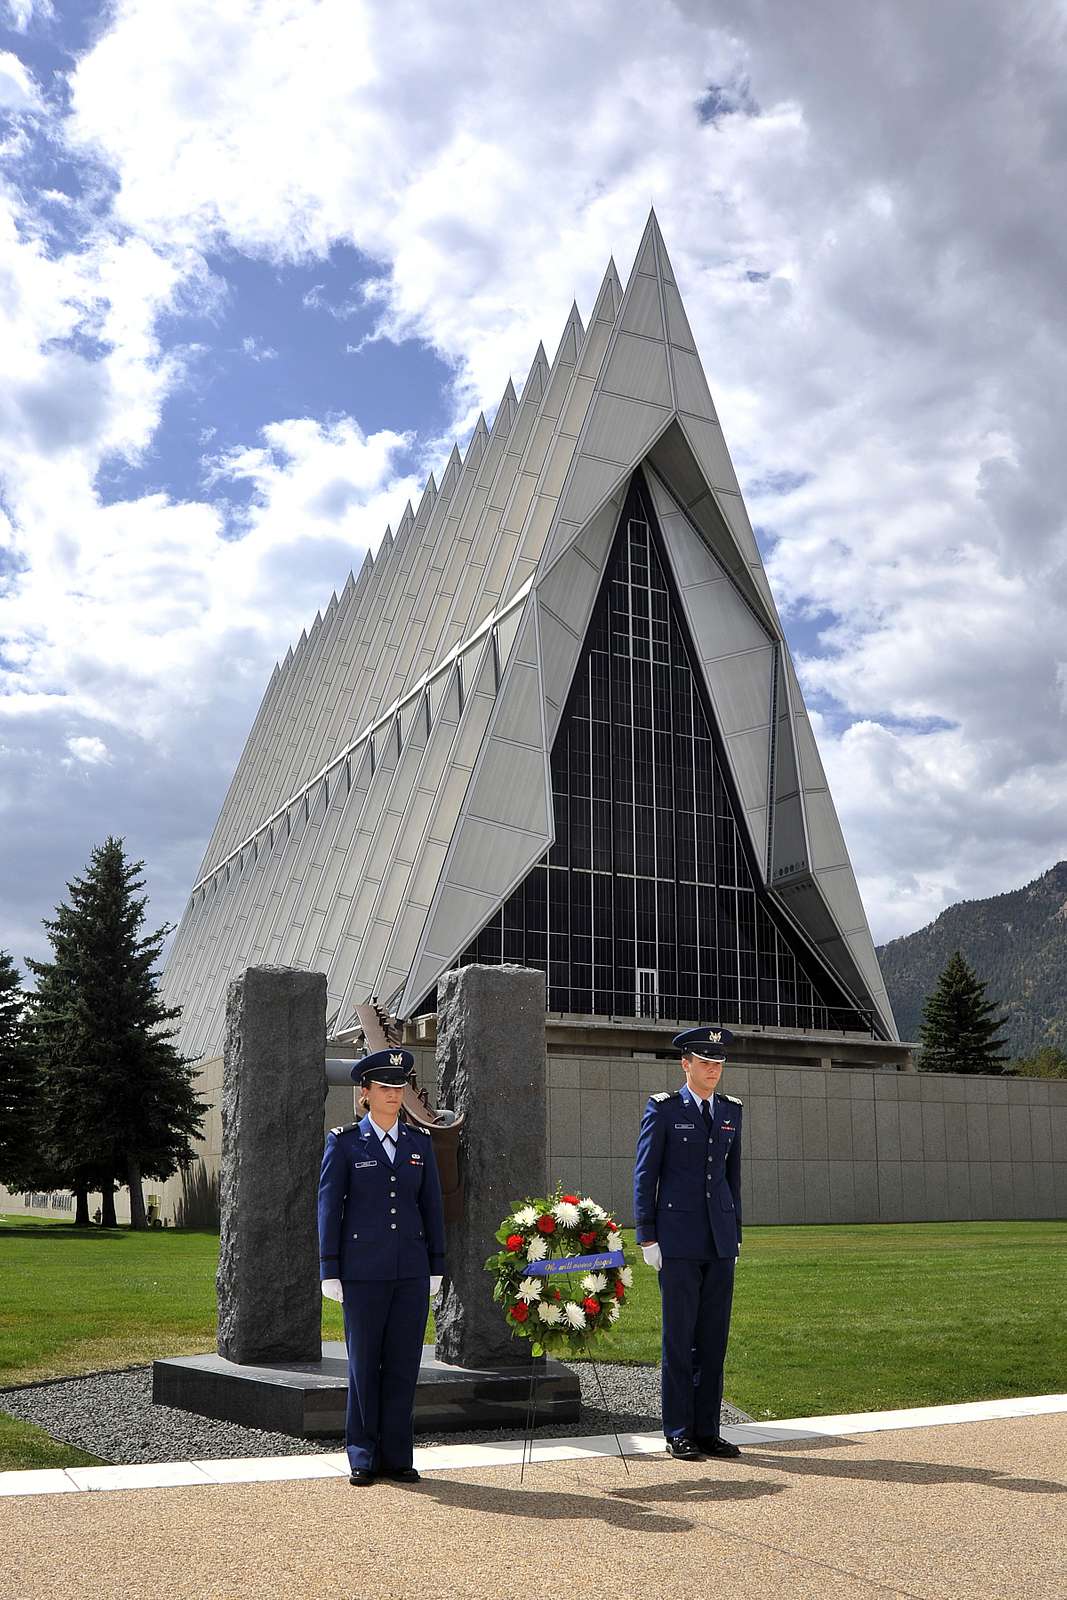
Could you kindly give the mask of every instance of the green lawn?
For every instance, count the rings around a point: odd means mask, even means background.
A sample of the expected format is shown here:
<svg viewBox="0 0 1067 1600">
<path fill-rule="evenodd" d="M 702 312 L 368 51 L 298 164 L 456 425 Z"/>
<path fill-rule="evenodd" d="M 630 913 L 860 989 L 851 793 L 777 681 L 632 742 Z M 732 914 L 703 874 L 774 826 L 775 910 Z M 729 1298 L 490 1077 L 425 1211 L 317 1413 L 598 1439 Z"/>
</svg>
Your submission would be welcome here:
<svg viewBox="0 0 1067 1600">
<path fill-rule="evenodd" d="M 809 1415 L 1059 1391 L 1067 1361 L 1067 1222 L 749 1227 L 738 1275 L 725 1391 L 732 1401 L 756 1417 Z M 0 1386 L 147 1362 L 156 1356 L 214 1348 L 216 1236 L 206 1233 L 76 1230 L 67 1222 L 0 1218 Z M 602 1345 L 604 1360 L 657 1361 L 660 1310 L 654 1274 L 639 1263 L 623 1319 Z M 341 1308 L 324 1301 L 323 1336 L 342 1338 Z"/>
<path fill-rule="evenodd" d="M 216 1321 L 215 1287 L 218 1235 L 206 1232 L 163 1230 L 135 1233 L 128 1230 L 75 1229 L 69 1222 L 0 1217 L 0 1387 L 53 1377 L 144 1364 L 159 1355 L 190 1354 L 214 1349 Z M 324 1302 L 323 1337 L 343 1338 L 341 1307 Z"/>
<path fill-rule="evenodd" d="M 99 1459 L 53 1439 L 42 1430 L 12 1417 L 0 1414 L 0 1471 L 31 1470 L 101 1464 Z"/>
<path fill-rule="evenodd" d="M 737 1275 L 726 1375 L 726 1397 L 756 1418 L 830 1414 L 1063 1391 L 1067 1362 L 1067 1222 L 953 1223 L 747 1228 Z M 642 1266 L 637 1275 L 642 1287 L 606 1346 L 618 1360 L 656 1359 L 659 1306 Z"/>
</svg>

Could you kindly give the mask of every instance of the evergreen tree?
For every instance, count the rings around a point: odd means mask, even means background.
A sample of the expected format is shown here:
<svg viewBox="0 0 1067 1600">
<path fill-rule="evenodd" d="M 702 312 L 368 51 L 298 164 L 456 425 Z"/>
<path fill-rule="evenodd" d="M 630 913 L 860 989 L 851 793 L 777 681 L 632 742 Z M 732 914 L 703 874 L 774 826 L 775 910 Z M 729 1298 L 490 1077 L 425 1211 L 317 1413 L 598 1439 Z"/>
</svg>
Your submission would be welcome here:
<svg viewBox="0 0 1067 1600">
<path fill-rule="evenodd" d="M 0 949 L 0 1182 L 15 1192 L 31 1187 L 31 1166 L 37 1143 L 37 1126 L 39 1106 L 39 1088 L 33 1055 L 28 1047 L 24 1017 L 25 1000 L 18 971 L 10 954 Z"/>
<path fill-rule="evenodd" d="M 70 1058 L 73 999 L 74 946 L 70 933 L 64 931 L 70 909 L 61 905 L 50 937 L 58 959 L 51 963 L 26 960 L 37 980 L 36 991 L 30 995 L 27 1016 L 27 1045 L 33 1057 L 38 1085 L 37 1141 L 28 1176 L 21 1187 L 47 1190 L 70 1187 L 75 1199 L 74 1225 L 89 1226 L 88 1196 L 90 1189 L 101 1188 L 106 1200 L 111 1184 L 110 1170 L 100 1174 L 91 1168 L 84 1149 L 72 1149 L 74 1138 L 69 1132 L 75 1125 L 80 1106 L 73 1074 L 66 1070 Z"/>
<path fill-rule="evenodd" d="M 1005 1066 L 1002 1031 L 1007 1019 L 997 1013 L 997 1004 L 985 998 L 986 987 L 957 949 L 948 961 L 935 988 L 925 1002 L 920 1033 L 921 1053 L 920 1070 L 945 1073 L 1000 1074 Z"/>
<path fill-rule="evenodd" d="M 93 852 L 85 876 L 68 884 L 69 899 L 45 925 L 55 954 L 52 962 L 29 962 L 39 982 L 33 1025 L 49 1119 L 49 1146 L 70 1173 L 72 1187 L 100 1187 L 103 1197 L 102 1222 L 113 1224 L 114 1183 L 129 1187 L 132 1227 L 145 1227 L 142 1178 L 164 1180 L 193 1157 L 192 1141 L 199 1133 L 205 1109 L 193 1087 L 194 1068 L 172 1045 L 178 1011 L 164 1007 L 156 990 L 155 968 L 168 927 L 144 935 L 146 898 L 136 892 L 143 887 L 143 862 L 128 863 L 121 840 L 110 838 Z"/>
</svg>

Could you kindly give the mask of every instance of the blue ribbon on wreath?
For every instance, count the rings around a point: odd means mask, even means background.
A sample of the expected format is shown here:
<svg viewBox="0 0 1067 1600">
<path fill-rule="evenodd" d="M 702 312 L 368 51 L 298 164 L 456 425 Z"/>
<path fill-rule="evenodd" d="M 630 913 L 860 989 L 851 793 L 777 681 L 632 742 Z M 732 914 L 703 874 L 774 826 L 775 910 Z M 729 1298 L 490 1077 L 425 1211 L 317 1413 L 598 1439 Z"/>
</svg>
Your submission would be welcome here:
<svg viewBox="0 0 1067 1600">
<path fill-rule="evenodd" d="M 623 1250 L 615 1250 L 601 1253 L 564 1258 L 545 1258 L 541 1260 L 524 1264 L 524 1274 L 530 1276 L 545 1276 L 576 1271 L 588 1271 L 609 1268 L 621 1268 L 626 1264 Z"/>
</svg>

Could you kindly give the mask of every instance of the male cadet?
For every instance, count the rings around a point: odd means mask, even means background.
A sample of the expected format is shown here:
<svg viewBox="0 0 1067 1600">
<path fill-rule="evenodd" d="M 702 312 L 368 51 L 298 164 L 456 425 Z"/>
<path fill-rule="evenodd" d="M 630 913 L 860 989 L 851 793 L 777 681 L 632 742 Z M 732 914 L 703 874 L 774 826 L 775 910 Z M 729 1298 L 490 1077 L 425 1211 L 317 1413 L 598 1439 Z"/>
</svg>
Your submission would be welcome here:
<svg viewBox="0 0 1067 1600">
<path fill-rule="evenodd" d="M 662 1415 L 668 1455 L 694 1462 L 704 1456 L 737 1457 L 740 1449 L 720 1436 L 723 1369 L 729 1329 L 735 1265 L 741 1246 L 741 1101 L 715 1092 L 733 1035 L 728 1029 L 701 1027 L 679 1033 L 671 1043 L 681 1051 L 686 1084 L 676 1092 L 652 1094 L 644 1114 L 637 1145 L 634 1180 L 636 1236 L 646 1261 L 658 1271 L 662 1304 Z"/>
</svg>

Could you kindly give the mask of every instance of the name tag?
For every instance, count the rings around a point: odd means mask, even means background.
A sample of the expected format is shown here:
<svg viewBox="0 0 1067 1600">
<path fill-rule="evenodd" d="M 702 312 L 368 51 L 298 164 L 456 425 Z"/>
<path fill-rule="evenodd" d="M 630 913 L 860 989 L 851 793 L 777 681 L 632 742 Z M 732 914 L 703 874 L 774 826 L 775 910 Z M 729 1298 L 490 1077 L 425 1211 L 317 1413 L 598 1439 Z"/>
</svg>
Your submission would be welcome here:
<svg viewBox="0 0 1067 1600">
<path fill-rule="evenodd" d="M 375 1160 L 369 1160 L 367 1161 L 355 1162 L 352 1166 L 356 1169 L 374 1167 L 378 1164 Z"/>
<path fill-rule="evenodd" d="M 675 1130 L 692 1130 L 695 1128 L 695 1124 L 675 1124 L 674 1126 Z"/>
</svg>

